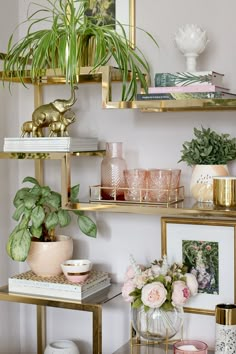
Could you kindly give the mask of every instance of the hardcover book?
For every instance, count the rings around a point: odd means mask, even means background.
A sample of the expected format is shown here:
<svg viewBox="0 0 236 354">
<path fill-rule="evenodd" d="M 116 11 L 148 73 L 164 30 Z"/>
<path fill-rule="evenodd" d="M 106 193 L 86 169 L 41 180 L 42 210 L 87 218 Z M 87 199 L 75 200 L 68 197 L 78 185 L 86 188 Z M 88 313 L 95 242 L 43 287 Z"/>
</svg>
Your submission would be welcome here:
<svg viewBox="0 0 236 354">
<path fill-rule="evenodd" d="M 6 152 L 39 152 L 54 151 L 56 152 L 63 151 L 67 152 L 72 151 L 90 151 L 97 150 L 98 146 L 98 140 L 96 137 L 92 138 L 83 138 L 61 137 L 25 137 L 27 138 L 19 137 L 14 137 L 10 138 L 6 137 L 4 140 L 4 145 L 3 150 Z"/>
<path fill-rule="evenodd" d="M 207 85 L 212 85 L 223 86 L 223 80 L 224 74 L 221 74 L 214 71 L 202 71 L 200 72 L 187 72 L 165 73 L 156 73 L 155 76 L 155 87 L 170 87 L 177 86 L 200 85 L 198 84 Z"/>
<path fill-rule="evenodd" d="M 196 92 L 186 93 L 180 92 L 176 93 L 172 92 L 173 93 L 167 93 L 139 94 L 138 93 L 136 97 L 137 101 L 146 100 L 176 100 L 197 99 L 225 99 L 227 98 L 236 99 L 236 94 L 231 93 L 227 92 Z"/>
<path fill-rule="evenodd" d="M 9 292 L 52 297 L 64 298 L 76 300 L 81 300 L 96 293 L 97 292 L 106 288 L 110 286 L 111 282 L 109 276 L 107 272 L 101 272 L 92 270 L 90 275 L 88 279 L 82 283 L 73 283 L 68 281 L 63 274 L 58 276 L 50 277 L 41 277 L 36 275 L 31 271 L 30 271 L 16 275 L 8 279 L 8 286 Z"/>
<path fill-rule="evenodd" d="M 228 88 L 220 87 L 222 86 L 211 85 L 205 84 L 207 85 L 201 84 L 197 84 L 199 85 L 178 86 L 164 87 L 150 87 L 148 88 L 148 92 L 149 94 L 158 93 L 162 93 L 181 92 L 216 92 L 220 91 L 227 92 L 230 90 Z"/>
</svg>

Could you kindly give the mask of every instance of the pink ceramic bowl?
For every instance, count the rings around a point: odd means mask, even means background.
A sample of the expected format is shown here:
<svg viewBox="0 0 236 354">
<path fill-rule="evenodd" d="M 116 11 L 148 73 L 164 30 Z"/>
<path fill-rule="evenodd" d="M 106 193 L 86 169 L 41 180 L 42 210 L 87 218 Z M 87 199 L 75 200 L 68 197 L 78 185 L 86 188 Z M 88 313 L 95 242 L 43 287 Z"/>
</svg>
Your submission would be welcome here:
<svg viewBox="0 0 236 354">
<path fill-rule="evenodd" d="M 84 259 L 77 259 L 73 260 L 68 260 L 61 264 L 61 267 L 64 274 L 67 279 L 72 282 L 76 283 L 80 283 L 85 281 L 89 276 L 92 265 L 91 261 Z"/>
</svg>

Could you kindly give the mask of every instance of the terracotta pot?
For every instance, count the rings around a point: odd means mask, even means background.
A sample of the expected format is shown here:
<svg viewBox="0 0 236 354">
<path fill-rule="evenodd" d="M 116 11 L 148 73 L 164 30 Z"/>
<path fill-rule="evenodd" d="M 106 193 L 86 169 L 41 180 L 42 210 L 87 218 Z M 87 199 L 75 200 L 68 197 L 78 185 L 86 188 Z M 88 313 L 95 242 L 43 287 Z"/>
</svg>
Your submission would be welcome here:
<svg viewBox="0 0 236 354">
<path fill-rule="evenodd" d="M 228 176 L 229 174 L 228 168 L 227 165 L 194 165 L 190 185 L 190 191 L 193 197 L 199 202 L 213 202 L 213 177 L 216 176 Z"/>
<path fill-rule="evenodd" d="M 27 258 L 27 262 L 32 271 L 37 275 L 45 277 L 58 275 L 62 273 L 61 267 L 61 263 L 67 260 L 72 258 L 73 250 L 73 240 L 70 236 L 56 235 L 57 242 L 42 242 L 32 241 L 29 253 Z"/>
</svg>

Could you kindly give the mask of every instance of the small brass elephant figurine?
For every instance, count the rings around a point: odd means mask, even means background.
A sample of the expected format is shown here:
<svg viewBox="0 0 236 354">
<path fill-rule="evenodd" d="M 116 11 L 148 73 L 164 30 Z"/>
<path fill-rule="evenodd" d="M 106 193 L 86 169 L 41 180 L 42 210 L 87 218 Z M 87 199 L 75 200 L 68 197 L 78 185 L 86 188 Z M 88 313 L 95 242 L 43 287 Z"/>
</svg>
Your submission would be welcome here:
<svg viewBox="0 0 236 354">
<path fill-rule="evenodd" d="M 55 133 L 60 136 L 68 135 L 67 128 L 68 125 L 75 121 L 75 113 L 66 116 L 66 112 L 70 111 L 76 100 L 75 95 L 75 91 L 79 88 L 76 86 L 71 87 L 71 96 L 68 100 L 62 99 L 58 99 L 48 104 L 44 104 L 35 109 L 32 115 L 32 122 L 28 121 L 23 123 L 22 128 L 22 132 L 21 136 L 23 136 L 32 134 L 33 137 L 39 137 L 43 136 L 43 128 L 50 128 L 49 136 L 55 136 Z"/>
<path fill-rule="evenodd" d="M 32 135 L 33 131 L 33 122 L 31 121 L 26 121 L 22 124 L 21 129 L 21 137 L 24 137 L 26 134 L 28 138 L 29 137 Z M 37 136 L 42 138 L 43 134 L 42 128 L 38 128 L 37 131 Z"/>
<path fill-rule="evenodd" d="M 69 110 L 61 117 L 60 121 L 52 122 L 50 123 L 49 128 L 49 137 L 57 136 L 61 136 L 61 137 L 70 135 L 68 133 L 67 126 L 74 122 L 75 120 L 75 114 L 73 111 Z M 66 113 L 70 113 L 71 114 L 66 114 Z"/>
</svg>

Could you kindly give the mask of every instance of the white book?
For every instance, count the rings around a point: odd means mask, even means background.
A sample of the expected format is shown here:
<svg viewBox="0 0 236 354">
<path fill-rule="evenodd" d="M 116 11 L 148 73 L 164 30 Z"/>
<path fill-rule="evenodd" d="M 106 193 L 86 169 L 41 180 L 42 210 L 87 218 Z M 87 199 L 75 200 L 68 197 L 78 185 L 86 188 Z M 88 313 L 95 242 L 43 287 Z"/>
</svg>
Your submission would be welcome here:
<svg viewBox="0 0 236 354">
<path fill-rule="evenodd" d="M 109 279 L 109 273 L 101 271 L 91 270 L 89 277 L 84 282 L 78 283 L 73 283 L 68 281 L 63 274 L 57 276 L 49 277 L 44 277 L 38 276 L 31 271 L 29 271 L 13 276 L 8 279 L 8 283 L 9 291 L 14 291 L 24 287 L 35 289 L 39 288 L 40 289 L 50 289 L 58 291 L 68 291 L 81 294 L 83 292 L 92 288 L 105 280 Z"/>
<path fill-rule="evenodd" d="M 36 287 L 24 285 L 18 285 L 20 286 L 14 285 L 13 291 L 11 286 L 9 286 L 9 293 L 25 294 L 30 295 L 46 297 L 60 298 L 74 300 L 82 300 L 103 290 L 107 289 L 111 286 L 111 282 L 109 277 L 108 279 L 104 280 L 88 289 L 81 292 L 68 289 L 61 290 L 55 288 L 41 287 Z"/>
<path fill-rule="evenodd" d="M 42 152 L 49 151 L 92 151 L 98 149 L 98 138 L 94 137 L 90 138 L 83 138 L 61 137 L 40 137 L 36 138 L 28 137 L 27 138 L 15 137 L 10 138 L 6 137 L 4 140 L 4 145 L 3 150 L 6 152 L 21 152 L 28 151 L 37 152 L 44 151 Z"/>
</svg>

